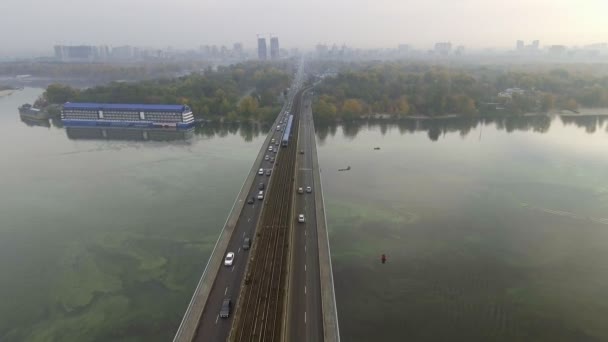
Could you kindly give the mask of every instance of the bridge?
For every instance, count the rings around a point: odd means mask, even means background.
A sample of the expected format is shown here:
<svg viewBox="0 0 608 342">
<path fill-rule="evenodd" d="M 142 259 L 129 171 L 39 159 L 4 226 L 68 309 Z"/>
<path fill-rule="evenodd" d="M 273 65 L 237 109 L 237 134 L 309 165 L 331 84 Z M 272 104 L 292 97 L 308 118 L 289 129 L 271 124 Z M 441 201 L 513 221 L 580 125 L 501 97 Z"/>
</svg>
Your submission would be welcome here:
<svg viewBox="0 0 608 342">
<path fill-rule="evenodd" d="M 277 117 L 256 158 L 229 215 L 201 277 L 175 336 L 174 342 L 209 341 L 229 341 L 233 342 L 254 341 L 340 341 L 329 246 L 321 183 L 321 176 L 317 156 L 310 93 L 307 89 L 301 89 L 304 73 L 301 64 L 285 105 Z M 231 304 L 230 315 L 221 318 L 219 313 L 228 298 Z M 232 266 L 224 266 L 224 259 L 228 252 L 235 253 Z M 251 249 L 246 249 L 243 242 L 247 237 L 251 242 Z"/>
</svg>

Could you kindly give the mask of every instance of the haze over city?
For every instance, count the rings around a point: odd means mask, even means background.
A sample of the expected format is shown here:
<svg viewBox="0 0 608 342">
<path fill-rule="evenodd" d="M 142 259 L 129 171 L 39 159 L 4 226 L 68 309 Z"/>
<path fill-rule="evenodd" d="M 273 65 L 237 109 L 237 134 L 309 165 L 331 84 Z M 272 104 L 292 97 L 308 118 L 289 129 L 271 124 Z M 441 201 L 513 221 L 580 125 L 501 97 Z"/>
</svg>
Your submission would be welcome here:
<svg viewBox="0 0 608 342">
<path fill-rule="evenodd" d="M 0 6 L 0 29 L 4 32 L 18 32 L 18 39 L 5 39 L 0 54 L 6 56 L 48 53 L 54 44 L 101 44 L 114 45 L 129 44 L 158 47 L 195 48 L 202 44 L 229 44 L 241 41 L 247 49 L 255 48 L 255 34 L 274 35 L 280 36 L 282 47 L 313 48 L 316 43 L 335 43 L 364 48 L 394 47 L 402 43 L 410 44 L 418 48 L 429 48 L 437 41 L 449 41 L 472 48 L 512 48 L 516 40 L 539 40 L 544 44 L 584 45 L 604 41 L 608 38 L 608 27 L 605 23 L 605 15 L 608 11 L 608 2 L 603 0 L 514 0 L 505 2 L 490 0 L 429 0 L 424 2 L 389 0 L 342 0 L 328 1 L 316 0 L 287 2 L 276 0 L 247 1 L 243 0 L 219 1 L 178 0 L 169 2 L 154 0 L 130 0 L 82 1 L 58 0 L 51 2 L 36 0 L 3 0 Z"/>
</svg>

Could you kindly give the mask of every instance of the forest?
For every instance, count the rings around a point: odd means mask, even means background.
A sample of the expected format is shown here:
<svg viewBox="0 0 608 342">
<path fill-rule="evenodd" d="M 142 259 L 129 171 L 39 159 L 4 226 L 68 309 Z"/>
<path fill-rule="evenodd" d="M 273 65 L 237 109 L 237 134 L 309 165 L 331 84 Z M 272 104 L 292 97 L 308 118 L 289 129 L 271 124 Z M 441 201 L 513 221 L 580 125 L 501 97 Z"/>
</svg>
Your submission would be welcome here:
<svg viewBox="0 0 608 342">
<path fill-rule="evenodd" d="M 290 62 L 276 63 L 249 62 L 228 66 L 219 66 L 215 69 L 208 68 L 201 72 L 181 77 L 133 82 L 113 82 L 109 84 L 85 89 L 79 89 L 59 84 L 51 84 L 36 105 L 62 104 L 66 102 L 137 103 L 148 104 L 186 104 L 191 107 L 196 118 L 205 120 L 238 121 L 242 120 L 261 121 L 273 120 L 279 111 L 284 94 L 292 79 L 293 67 Z"/>
<path fill-rule="evenodd" d="M 576 112 L 579 107 L 608 107 L 608 76 L 603 72 L 599 73 L 590 65 L 566 65 L 532 68 L 507 66 L 453 66 L 398 62 L 376 62 L 362 65 L 351 65 L 323 78 L 317 87 L 314 108 L 315 116 L 322 121 L 349 120 L 375 114 L 388 114 L 393 117 L 416 116 L 426 116 L 433 117 L 449 115 L 471 116 L 501 114 L 516 115 L 528 113 L 546 113 L 558 110 Z"/>
</svg>

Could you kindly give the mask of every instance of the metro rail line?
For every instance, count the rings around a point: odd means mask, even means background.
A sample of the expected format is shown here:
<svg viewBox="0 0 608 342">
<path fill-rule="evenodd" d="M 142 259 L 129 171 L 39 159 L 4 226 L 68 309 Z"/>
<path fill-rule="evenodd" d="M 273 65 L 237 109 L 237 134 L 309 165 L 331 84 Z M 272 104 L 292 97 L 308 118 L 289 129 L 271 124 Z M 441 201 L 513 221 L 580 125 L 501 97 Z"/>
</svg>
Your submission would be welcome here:
<svg viewBox="0 0 608 342">
<path fill-rule="evenodd" d="M 295 95 L 292 110 L 291 132 L 287 146 L 282 145 L 277 159 L 273 177 L 267 193 L 266 202 L 261 216 L 242 287 L 242 293 L 237 304 L 235 320 L 232 327 L 229 340 L 234 342 L 257 341 L 280 341 L 284 312 L 286 275 L 289 236 L 292 220 L 291 213 L 297 143 L 302 90 Z"/>
</svg>

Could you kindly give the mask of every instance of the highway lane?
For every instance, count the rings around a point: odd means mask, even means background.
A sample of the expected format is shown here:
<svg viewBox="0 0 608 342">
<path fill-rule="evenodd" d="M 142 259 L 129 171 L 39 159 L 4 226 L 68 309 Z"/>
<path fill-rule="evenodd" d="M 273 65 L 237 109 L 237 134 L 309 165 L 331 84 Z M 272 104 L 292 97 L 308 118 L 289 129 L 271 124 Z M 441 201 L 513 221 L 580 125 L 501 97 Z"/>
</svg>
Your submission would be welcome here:
<svg viewBox="0 0 608 342">
<path fill-rule="evenodd" d="M 223 266 L 217 275 L 206 305 L 196 334 L 195 341 L 225 341 L 230 331 L 233 315 L 233 311 L 229 318 L 219 318 L 219 312 L 224 298 L 231 298 L 233 305 L 233 310 L 238 298 L 248 256 L 248 251 L 243 249 L 243 242 L 246 237 L 252 238 L 252 243 L 255 243 L 254 235 L 256 226 L 264 200 L 257 200 L 258 185 L 263 182 L 266 192 L 271 176 L 267 176 L 264 172 L 264 175 L 257 175 L 248 193 L 248 198 L 255 197 L 254 204 L 245 204 L 227 248 L 226 253 L 235 252 L 235 258 L 232 266 Z M 273 168 L 274 163 L 264 160 L 259 167 L 265 170 Z M 272 129 L 272 134 L 275 141 L 280 141 L 280 133 L 274 125 Z M 267 150 L 269 145 L 265 145 L 266 155 L 276 158 L 277 154 Z M 278 145 L 271 144 L 274 150 Z"/>
<path fill-rule="evenodd" d="M 297 164 L 296 189 L 300 187 L 304 190 L 304 194 L 297 194 L 295 198 L 294 215 L 294 235 L 292 255 L 290 269 L 290 288 L 288 306 L 289 317 L 288 328 L 288 341 L 323 341 L 323 327 L 319 269 L 318 248 L 314 192 L 317 187 L 313 182 L 312 146 L 316 143 L 309 96 L 306 97 L 302 104 L 298 149 L 305 154 L 298 154 Z M 297 219 L 298 214 L 304 214 L 306 223 L 298 223 Z M 312 194 L 305 191 L 309 185 L 312 189 Z"/>
<path fill-rule="evenodd" d="M 264 191 L 265 195 L 272 175 L 267 177 L 265 170 L 274 168 L 274 162 L 263 159 L 259 168 L 264 168 L 264 175 L 257 175 L 249 191 L 245 201 L 249 198 L 255 197 L 254 204 L 245 204 L 236 224 L 234 231 L 224 255 L 229 252 L 235 252 L 234 266 L 222 266 L 217 274 L 198 325 L 194 341 L 226 341 L 229 335 L 234 315 L 234 310 L 238 301 L 241 286 L 248 259 L 249 251 L 243 249 L 244 238 L 248 237 L 252 239 L 252 245 L 255 244 L 255 231 L 265 198 L 261 200 L 257 199 L 259 183 L 264 183 Z M 286 112 L 290 111 L 293 98 L 297 92 L 302 81 L 302 66 L 299 71 L 288 95 L 288 102 L 271 127 L 270 133 L 277 143 L 270 143 L 273 147 L 273 151 L 279 151 L 282 132 L 276 129 L 279 124 L 283 130 L 286 122 Z M 232 302 L 232 309 L 229 318 L 219 318 L 219 312 L 224 298 L 230 298 Z M 265 144 L 262 148 L 269 157 L 277 158 L 279 152 L 271 152 L 267 150 L 269 145 Z"/>
</svg>

